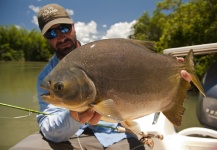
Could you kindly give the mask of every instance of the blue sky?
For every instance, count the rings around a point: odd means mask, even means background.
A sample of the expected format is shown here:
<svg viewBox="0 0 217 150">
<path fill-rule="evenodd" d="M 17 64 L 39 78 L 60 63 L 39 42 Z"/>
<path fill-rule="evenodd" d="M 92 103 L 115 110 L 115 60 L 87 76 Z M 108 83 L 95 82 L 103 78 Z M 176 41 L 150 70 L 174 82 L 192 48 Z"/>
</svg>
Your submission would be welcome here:
<svg viewBox="0 0 217 150">
<path fill-rule="evenodd" d="M 30 30 L 34 29 L 39 30 L 37 20 L 37 13 L 41 7 L 47 4 L 52 3 L 56 3 L 65 7 L 74 21 L 78 39 L 83 43 L 87 43 L 96 40 L 106 38 L 111 38 L 118 37 L 125 38 L 132 32 L 130 28 L 135 22 L 143 13 L 147 11 L 151 14 L 156 7 L 156 3 L 163 0 L 0 0 L 0 25 L 11 25 L 11 24 Z"/>
</svg>

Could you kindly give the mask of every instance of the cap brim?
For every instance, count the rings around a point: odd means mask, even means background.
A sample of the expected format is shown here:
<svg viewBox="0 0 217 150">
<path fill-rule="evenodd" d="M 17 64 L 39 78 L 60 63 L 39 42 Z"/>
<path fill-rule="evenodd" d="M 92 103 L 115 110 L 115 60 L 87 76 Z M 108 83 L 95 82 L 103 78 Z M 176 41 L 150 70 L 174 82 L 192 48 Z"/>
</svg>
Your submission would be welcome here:
<svg viewBox="0 0 217 150">
<path fill-rule="evenodd" d="M 64 24 L 62 23 L 67 24 L 72 24 L 73 23 L 72 19 L 68 18 L 60 18 L 56 19 L 47 23 L 43 28 L 41 32 L 43 36 L 45 34 L 50 27 L 56 24 Z"/>
</svg>

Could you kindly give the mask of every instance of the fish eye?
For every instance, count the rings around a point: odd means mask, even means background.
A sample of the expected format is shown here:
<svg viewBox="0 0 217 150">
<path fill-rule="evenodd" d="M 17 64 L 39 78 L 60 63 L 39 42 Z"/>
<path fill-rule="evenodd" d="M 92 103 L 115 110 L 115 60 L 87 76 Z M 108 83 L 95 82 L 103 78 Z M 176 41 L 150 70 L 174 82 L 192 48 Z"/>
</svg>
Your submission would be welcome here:
<svg viewBox="0 0 217 150">
<path fill-rule="evenodd" d="M 64 86 L 62 82 L 57 82 L 56 84 L 55 82 L 54 88 L 55 90 L 60 91 L 64 89 Z"/>
</svg>

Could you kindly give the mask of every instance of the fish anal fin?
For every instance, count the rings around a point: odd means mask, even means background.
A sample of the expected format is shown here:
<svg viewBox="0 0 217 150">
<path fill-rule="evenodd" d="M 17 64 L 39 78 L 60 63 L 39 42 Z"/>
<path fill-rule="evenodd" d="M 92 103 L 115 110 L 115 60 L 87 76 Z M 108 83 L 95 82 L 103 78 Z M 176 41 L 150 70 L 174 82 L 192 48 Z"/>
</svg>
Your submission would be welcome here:
<svg viewBox="0 0 217 150">
<path fill-rule="evenodd" d="M 121 125 L 127 129 L 128 129 L 133 133 L 138 136 L 141 136 L 141 132 L 142 132 L 138 123 L 134 121 L 130 120 L 125 120 L 127 121 L 121 122 Z"/>
<path fill-rule="evenodd" d="M 96 104 L 93 104 L 91 105 L 95 111 L 102 115 L 105 121 L 108 119 L 108 120 L 112 120 L 116 122 L 123 122 L 124 120 L 119 110 L 118 110 L 116 105 L 112 99 L 107 99 L 109 100 L 104 100 Z"/>
<path fill-rule="evenodd" d="M 174 125 L 179 126 L 181 125 L 182 117 L 184 113 L 185 109 L 183 106 L 183 104 L 186 98 L 186 93 L 190 86 L 190 83 L 186 81 L 183 79 L 180 80 L 180 85 L 178 89 L 177 88 L 177 92 L 173 98 L 173 100 L 162 112 L 167 118 L 168 120 L 174 124 Z"/>
</svg>

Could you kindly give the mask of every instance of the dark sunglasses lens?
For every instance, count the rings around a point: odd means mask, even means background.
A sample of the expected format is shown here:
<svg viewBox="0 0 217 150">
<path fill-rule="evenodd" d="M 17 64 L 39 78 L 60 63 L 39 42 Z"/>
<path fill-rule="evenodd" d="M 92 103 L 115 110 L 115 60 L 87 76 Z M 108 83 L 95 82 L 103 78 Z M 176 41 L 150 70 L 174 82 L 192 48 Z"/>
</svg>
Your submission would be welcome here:
<svg viewBox="0 0 217 150">
<path fill-rule="evenodd" d="M 59 28 L 62 33 L 66 33 L 70 31 L 72 27 L 72 25 L 70 24 L 63 24 L 59 26 Z"/>
<path fill-rule="evenodd" d="M 55 29 L 50 29 L 52 30 L 48 30 L 45 34 L 45 37 L 48 39 L 52 39 L 56 37 L 57 37 L 57 33 Z"/>
<path fill-rule="evenodd" d="M 44 36 L 45 36 L 45 38 L 49 39 L 53 39 L 57 37 L 57 30 L 58 30 L 62 33 L 67 33 L 71 30 L 72 26 L 71 24 L 61 24 L 59 27 L 51 29 L 46 32 Z"/>
</svg>

